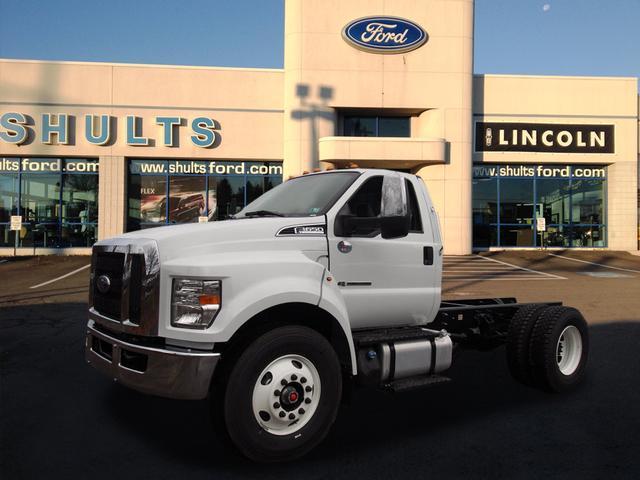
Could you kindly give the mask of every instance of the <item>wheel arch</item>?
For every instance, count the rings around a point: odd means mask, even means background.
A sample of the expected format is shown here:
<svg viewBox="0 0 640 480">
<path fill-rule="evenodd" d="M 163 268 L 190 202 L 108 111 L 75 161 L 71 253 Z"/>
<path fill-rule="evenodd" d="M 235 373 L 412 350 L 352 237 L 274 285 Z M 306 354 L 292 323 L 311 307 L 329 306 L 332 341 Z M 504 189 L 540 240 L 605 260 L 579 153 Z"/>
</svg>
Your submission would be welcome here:
<svg viewBox="0 0 640 480">
<path fill-rule="evenodd" d="M 235 331 L 229 341 L 216 345 L 216 351 L 221 353 L 221 367 L 232 364 L 234 359 L 241 354 L 254 339 L 272 329 L 289 325 L 296 325 L 305 326 L 316 331 L 325 337 L 333 347 L 343 368 L 355 375 L 357 371 L 355 351 L 351 337 L 337 318 L 326 310 L 314 304 L 299 302 L 290 302 L 272 306 L 254 315 Z"/>
</svg>

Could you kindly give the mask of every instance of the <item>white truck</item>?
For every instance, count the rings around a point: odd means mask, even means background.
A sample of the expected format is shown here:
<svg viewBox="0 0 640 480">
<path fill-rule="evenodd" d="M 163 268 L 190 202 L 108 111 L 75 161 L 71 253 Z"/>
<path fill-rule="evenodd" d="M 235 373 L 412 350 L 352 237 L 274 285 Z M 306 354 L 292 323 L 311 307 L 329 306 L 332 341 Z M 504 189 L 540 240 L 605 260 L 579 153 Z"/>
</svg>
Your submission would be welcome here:
<svg viewBox="0 0 640 480">
<path fill-rule="evenodd" d="M 216 427 L 246 458 L 266 462 L 289 460 L 305 454 L 326 436 L 336 417 L 345 389 L 366 385 L 400 392 L 450 380 L 441 374 L 450 367 L 454 350 L 494 348 L 506 344 L 507 362 L 514 377 L 525 384 L 558 393 L 574 387 L 584 376 L 588 350 L 588 328 L 580 312 L 559 303 L 520 304 L 513 298 L 441 301 L 443 250 L 438 218 L 423 182 L 415 175 L 383 170 L 346 169 L 309 174 L 289 180 L 259 197 L 230 220 L 201 224 L 191 224 L 143 230 L 98 242 L 93 248 L 85 360 L 121 384 L 141 392 L 179 399 L 210 399 Z"/>
</svg>

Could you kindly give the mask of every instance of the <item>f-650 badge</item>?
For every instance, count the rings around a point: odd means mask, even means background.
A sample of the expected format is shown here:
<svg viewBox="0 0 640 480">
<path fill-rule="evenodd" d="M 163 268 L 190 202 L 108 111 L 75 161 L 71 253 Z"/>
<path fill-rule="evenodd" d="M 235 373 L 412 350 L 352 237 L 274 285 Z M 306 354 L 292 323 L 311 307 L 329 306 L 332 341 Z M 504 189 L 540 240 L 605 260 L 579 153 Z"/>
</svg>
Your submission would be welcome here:
<svg viewBox="0 0 640 480">
<path fill-rule="evenodd" d="M 345 41 L 354 47 L 368 52 L 394 54 L 405 53 L 420 47 L 428 40 L 428 34 L 424 29 L 415 23 L 402 18 L 387 16 L 374 16 L 357 19 L 351 22 L 343 28 L 342 35 Z"/>
<path fill-rule="evenodd" d="M 280 230 L 277 234 L 277 236 L 289 236 L 296 235 L 317 236 L 321 236 L 325 235 L 326 229 L 326 225 L 301 225 L 297 226 L 286 227 Z"/>
</svg>

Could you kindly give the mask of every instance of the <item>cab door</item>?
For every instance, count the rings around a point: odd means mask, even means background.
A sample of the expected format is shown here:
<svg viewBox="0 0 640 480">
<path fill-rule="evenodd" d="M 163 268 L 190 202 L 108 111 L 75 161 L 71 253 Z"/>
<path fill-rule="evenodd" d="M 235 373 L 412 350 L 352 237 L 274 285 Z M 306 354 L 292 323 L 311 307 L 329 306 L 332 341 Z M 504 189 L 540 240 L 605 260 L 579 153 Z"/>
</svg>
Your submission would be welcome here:
<svg viewBox="0 0 640 480">
<path fill-rule="evenodd" d="M 342 203 L 338 203 L 328 214 L 329 268 L 339 287 L 345 301 L 352 329 L 424 324 L 431 321 L 434 305 L 439 302 L 439 282 L 434 278 L 433 255 L 434 241 L 428 222 L 424 221 L 415 187 L 407 177 L 394 172 L 386 172 L 382 174 L 369 173 Z M 404 220 L 409 225 L 405 228 L 401 225 Z M 386 232 L 388 238 L 382 238 Z"/>
</svg>

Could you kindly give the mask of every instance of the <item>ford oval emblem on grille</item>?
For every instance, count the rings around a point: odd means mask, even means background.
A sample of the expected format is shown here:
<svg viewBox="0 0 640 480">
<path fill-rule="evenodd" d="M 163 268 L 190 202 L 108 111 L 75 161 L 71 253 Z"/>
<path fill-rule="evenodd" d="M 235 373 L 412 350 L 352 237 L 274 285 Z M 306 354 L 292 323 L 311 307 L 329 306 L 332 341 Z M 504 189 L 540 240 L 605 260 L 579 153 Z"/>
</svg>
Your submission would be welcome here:
<svg viewBox="0 0 640 480">
<path fill-rule="evenodd" d="M 426 31 L 416 23 L 402 18 L 387 16 L 371 16 L 352 21 L 343 28 L 342 35 L 345 41 L 355 48 L 373 53 L 384 53 L 391 54 L 405 53 L 420 47 L 429 39 Z"/>
<path fill-rule="evenodd" d="M 97 280 L 96 283 L 97 288 L 100 293 L 105 294 L 109 291 L 111 284 L 111 282 L 110 278 L 106 275 L 100 275 Z"/>
</svg>

